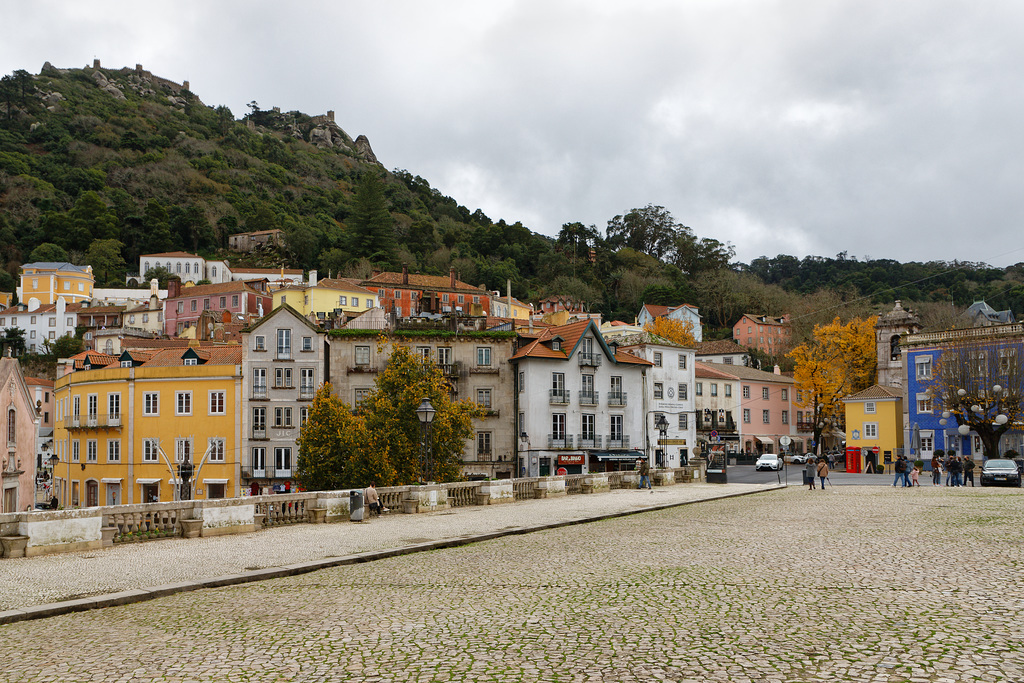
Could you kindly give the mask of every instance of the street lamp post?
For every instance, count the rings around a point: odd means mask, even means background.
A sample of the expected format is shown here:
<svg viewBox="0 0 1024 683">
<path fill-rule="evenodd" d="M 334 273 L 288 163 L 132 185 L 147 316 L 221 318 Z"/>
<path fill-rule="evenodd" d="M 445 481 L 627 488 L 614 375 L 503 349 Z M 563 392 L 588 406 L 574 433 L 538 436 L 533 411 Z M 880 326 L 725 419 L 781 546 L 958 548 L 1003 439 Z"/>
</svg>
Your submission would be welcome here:
<svg viewBox="0 0 1024 683">
<path fill-rule="evenodd" d="M 668 423 L 664 414 L 659 413 L 655 421 L 655 426 L 658 431 L 660 436 L 659 443 L 660 448 L 656 449 L 655 453 L 656 457 L 656 463 L 658 467 L 665 467 L 665 459 Z"/>
<path fill-rule="evenodd" d="M 429 482 L 432 475 L 431 459 L 431 455 L 429 443 L 429 437 L 432 424 L 436 411 L 430 402 L 428 398 L 424 397 L 416 411 L 417 415 L 421 424 L 422 436 L 422 443 L 420 475 L 421 483 Z"/>
</svg>

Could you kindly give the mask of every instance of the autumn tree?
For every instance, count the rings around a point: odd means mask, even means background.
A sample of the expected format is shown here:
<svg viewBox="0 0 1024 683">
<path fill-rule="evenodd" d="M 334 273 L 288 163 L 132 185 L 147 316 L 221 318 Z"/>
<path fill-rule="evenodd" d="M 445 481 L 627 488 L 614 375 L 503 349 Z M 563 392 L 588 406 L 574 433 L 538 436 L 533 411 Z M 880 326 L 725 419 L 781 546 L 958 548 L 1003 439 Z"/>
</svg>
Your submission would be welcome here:
<svg viewBox="0 0 1024 683">
<path fill-rule="evenodd" d="M 644 326 L 644 330 L 686 347 L 692 348 L 697 345 L 697 341 L 693 333 L 694 325 L 692 321 L 688 320 L 683 321 L 661 316 Z"/>
<path fill-rule="evenodd" d="M 874 327 L 878 317 L 864 319 L 856 318 L 845 324 L 837 317 L 829 324 L 815 326 L 811 339 L 793 349 L 788 355 L 794 362 L 798 406 L 808 411 L 813 422 L 812 427 L 815 445 L 820 447 L 822 434 L 828 426 L 843 427 L 843 397 L 867 388 L 873 383 L 876 370 L 876 353 Z"/>
<path fill-rule="evenodd" d="M 942 411 L 940 422 L 944 426 L 950 422 L 957 425 L 960 435 L 966 435 L 973 431 L 981 440 L 985 458 L 999 457 L 999 443 L 1002 435 L 1024 421 L 1024 368 L 1021 357 L 1024 350 L 1017 339 L 1010 342 L 964 340 L 953 342 L 943 348 L 935 369 L 933 381 L 926 391 L 932 398 L 935 408 Z"/>
</svg>

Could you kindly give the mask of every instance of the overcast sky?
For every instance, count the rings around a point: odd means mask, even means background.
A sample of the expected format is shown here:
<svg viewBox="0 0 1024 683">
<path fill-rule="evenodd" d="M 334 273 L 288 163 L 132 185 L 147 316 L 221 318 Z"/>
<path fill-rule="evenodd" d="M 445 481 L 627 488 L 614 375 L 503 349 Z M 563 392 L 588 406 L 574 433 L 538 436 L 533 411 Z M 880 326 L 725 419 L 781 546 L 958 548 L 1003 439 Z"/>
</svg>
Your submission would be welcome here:
<svg viewBox="0 0 1024 683">
<path fill-rule="evenodd" d="M 365 133 L 384 167 L 406 169 L 466 206 L 553 236 L 565 222 L 580 221 L 604 229 L 609 218 L 649 203 L 661 205 L 698 234 L 733 243 L 740 261 L 779 254 L 933 260 L 984 261 L 1000 267 L 1024 260 L 1024 2 L 867 1 L 593 0 L 346 1 L 297 3 L 258 0 L 147 2 L 0 0 L 5 27 L 0 45 L 0 72 L 23 68 L 37 74 L 45 60 L 59 67 L 82 67 L 99 58 L 107 69 L 137 64 L 174 81 L 189 80 L 192 90 L 208 105 L 226 104 L 240 118 L 250 102 L 313 114 L 336 110 L 336 122 L 353 137 Z"/>
</svg>

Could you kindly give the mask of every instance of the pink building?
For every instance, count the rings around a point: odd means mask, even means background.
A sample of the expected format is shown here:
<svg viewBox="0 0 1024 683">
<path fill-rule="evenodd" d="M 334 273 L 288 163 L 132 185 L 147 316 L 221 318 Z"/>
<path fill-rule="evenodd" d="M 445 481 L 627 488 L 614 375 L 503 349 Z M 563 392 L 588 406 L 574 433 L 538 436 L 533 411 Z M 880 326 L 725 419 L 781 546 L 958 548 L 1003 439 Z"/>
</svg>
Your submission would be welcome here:
<svg viewBox="0 0 1024 683">
<path fill-rule="evenodd" d="M 36 444 L 38 417 L 33 397 L 27 386 L 18 361 L 9 357 L 2 357 L 0 363 L 0 413 L 3 417 L 1 444 L 7 444 L 0 459 L 0 485 L 2 492 L 0 511 L 4 513 L 31 510 L 34 505 L 36 470 Z"/>
<path fill-rule="evenodd" d="M 733 338 L 739 344 L 748 348 L 755 348 L 770 354 L 777 355 L 789 350 L 791 335 L 791 331 L 788 314 L 779 317 L 745 314 L 733 327 Z"/>
<path fill-rule="evenodd" d="M 182 287 L 180 281 L 172 280 L 168 283 L 168 296 L 164 303 L 164 331 L 167 336 L 178 336 L 187 329 L 195 326 L 204 311 L 220 312 L 227 311 L 236 321 L 240 315 L 247 323 L 250 318 L 261 317 L 272 310 L 272 296 L 257 291 L 244 282 L 233 282 L 187 287 Z"/>
<path fill-rule="evenodd" d="M 735 378 L 738 386 L 738 403 L 735 409 L 739 436 L 739 449 L 744 452 L 755 453 L 781 453 L 783 449 L 779 440 L 783 435 L 791 438 L 788 452 L 803 452 L 803 445 L 797 435 L 793 409 L 795 397 L 795 382 L 792 378 L 784 376 L 776 365 L 774 372 L 766 372 L 741 366 L 714 365 L 710 367 L 698 362 L 696 366 Z M 698 411 L 701 407 L 699 396 Z"/>
</svg>

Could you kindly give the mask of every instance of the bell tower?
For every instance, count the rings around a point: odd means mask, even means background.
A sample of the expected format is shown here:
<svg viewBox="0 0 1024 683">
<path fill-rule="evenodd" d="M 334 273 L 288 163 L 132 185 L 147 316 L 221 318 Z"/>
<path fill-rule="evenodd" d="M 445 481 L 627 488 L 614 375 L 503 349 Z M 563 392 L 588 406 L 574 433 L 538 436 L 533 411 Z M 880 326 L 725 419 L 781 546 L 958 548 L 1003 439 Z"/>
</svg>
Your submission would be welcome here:
<svg viewBox="0 0 1024 683">
<path fill-rule="evenodd" d="M 880 316 L 875 326 L 877 362 L 877 384 L 886 387 L 903 387 L 905 377 L 902 352 L 900 345 L 901 337 L 921 331 L 920 318 L 910 310 L 902 308 L 901 300 L 897 300 L 893 309 L 884 315 Z"/>
</svg>

